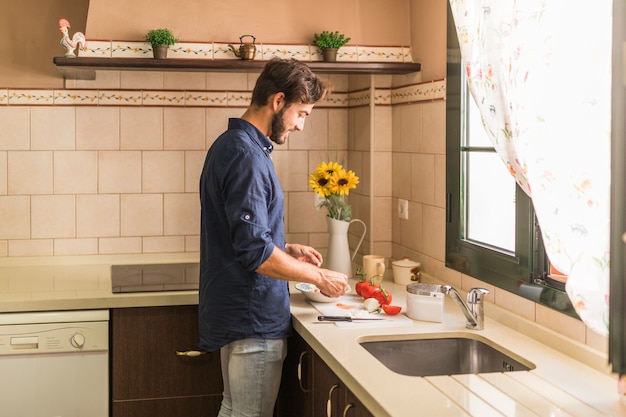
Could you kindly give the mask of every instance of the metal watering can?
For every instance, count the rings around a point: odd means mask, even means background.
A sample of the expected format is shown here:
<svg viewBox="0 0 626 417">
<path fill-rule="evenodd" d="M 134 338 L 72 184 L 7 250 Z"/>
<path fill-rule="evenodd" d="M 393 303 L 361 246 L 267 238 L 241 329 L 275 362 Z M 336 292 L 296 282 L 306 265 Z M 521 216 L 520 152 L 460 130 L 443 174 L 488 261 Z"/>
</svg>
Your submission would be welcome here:
<svg viewBox="0 0 626 417">
<path fill-rule="evenodd" d="M 239 57 L 243 60 L 253 60 L 255 57 L 256 49 L 255 42 L 256 38 L 252 35 L 242 35 L 240 38 L 240 44 L 238 52 L 233 45 L 228 45 L 235 55 L 235 56 Z M 244 44 L 242 39 L 246 37 L 252 37 L 252 44 L 248 43 Z"/>
</svg>

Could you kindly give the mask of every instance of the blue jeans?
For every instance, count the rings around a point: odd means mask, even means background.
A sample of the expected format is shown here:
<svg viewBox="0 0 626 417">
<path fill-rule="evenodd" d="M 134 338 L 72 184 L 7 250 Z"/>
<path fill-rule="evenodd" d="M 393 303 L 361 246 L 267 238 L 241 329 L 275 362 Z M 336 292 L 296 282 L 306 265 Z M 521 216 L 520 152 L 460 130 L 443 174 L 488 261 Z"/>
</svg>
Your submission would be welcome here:
<svg viewBox="0 0 626 417">
<path fill-rule="evenodd" d="M 224 385 L 223 399 L 218 417 L 272 417 L 275 404 L 280 386 L 283 363 L 286 355 L 287 345 L 286 339 L 267 339 L 249 338 L 235 341 L 221 348 L 220 353 L 222 373 Z"/>
</svg>

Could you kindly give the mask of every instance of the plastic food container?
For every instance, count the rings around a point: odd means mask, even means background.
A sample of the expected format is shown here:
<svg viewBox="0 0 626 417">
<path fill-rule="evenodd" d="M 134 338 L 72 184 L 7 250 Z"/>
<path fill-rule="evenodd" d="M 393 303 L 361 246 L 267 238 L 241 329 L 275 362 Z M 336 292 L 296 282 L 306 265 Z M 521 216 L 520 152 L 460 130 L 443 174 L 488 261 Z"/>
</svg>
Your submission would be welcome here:
<svg viewBox="0 0 626 417">
<path fill-rule="evenodd" d="M 407 308 L 406 313 L 409 318 L 416 320 L 435 322 L 442 322 L 444 309 L 444 293 L 440 292 L 441 285 L 414 283 L 407 285 L 406 297 L 407 301 Z"/>
<path fill-rule="evenodd" d="M 395 283 L 402 285 L 407 285 L 413 283 L 419 282 L 420 279 L 421 263 L 410 260 L 407 256 L 403 258 L 392 262 L 393 278 Z"/>
</svg>

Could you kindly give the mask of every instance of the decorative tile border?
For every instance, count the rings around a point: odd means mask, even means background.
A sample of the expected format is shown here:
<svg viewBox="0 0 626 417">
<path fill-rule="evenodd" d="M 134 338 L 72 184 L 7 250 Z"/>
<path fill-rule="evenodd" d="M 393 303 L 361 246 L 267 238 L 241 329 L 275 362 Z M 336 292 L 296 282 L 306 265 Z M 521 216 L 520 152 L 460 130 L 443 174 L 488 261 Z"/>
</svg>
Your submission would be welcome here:
<svg viewBox="0 0 626 417">
<path fill-rule="evenodd" d="M 84 89 L 80 90 L 66 89 L 53 90 L 15 89 L 0 89 L 0 105 L 28 105 L 33 106 L 42 105 L 75 106 L 83 105 L 92 106 L 182 106 L 229 107 L 245 107 L 249 105 L 251 98 L 251 92 L 245 91 L 234 92 L 220 91 L 150 90 L 110 90 Z M 392 105 L 441 99 L 445 99 L 446 89 L 446 80 L 440 80 L 395 88 L 374 90 L 374 105 Z M 334 92 L 319 106 L 341 108 L 369 105 L 371 98 L 371 89 L 366 89 L 347 93 Z"/>
<path fill-rule="evenodd" d="M 412 63 L 411 47 L 397 46 L 386 47 L 359 45 L 347 45 L 339 49 L 337 56 L 338 62 L 381 62 Z M 80 57 L 126 58 L 152 58 L 152 46 L 142 41 L 91 41 L 87 40 L 86 49 L 77 51 Z M 182 42 L 170 47 L 167 57 L 186 59 L 236 59 L 237 57 L 229 46 L 231 45 L 238 51 L 240 43 L 209 42 L 205 43 L 188 43 Z M 283 58 L 293 58 L 304 61 L 322 61 L 321 51 L 313 45 L 298 45 L 268 44 L 256 43 L 257 50 L 255 56 L 255 60 L 268 60 L 276 56 Z"/>
</svg>

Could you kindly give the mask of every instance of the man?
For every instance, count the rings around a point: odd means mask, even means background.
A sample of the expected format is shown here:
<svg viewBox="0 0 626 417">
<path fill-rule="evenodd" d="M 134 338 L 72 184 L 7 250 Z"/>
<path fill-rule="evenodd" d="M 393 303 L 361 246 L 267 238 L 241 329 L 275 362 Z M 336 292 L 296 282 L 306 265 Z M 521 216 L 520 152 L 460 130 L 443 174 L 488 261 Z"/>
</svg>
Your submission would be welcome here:
<svg viewBox="0 0 626 417">
<path fill-rule="evenodd" d="M 283 144 L 291 131 L 300 131 L 316 103 L 323 99 L 330 87 L 304 64 L 294 60 L 273 59 L 267 63 L 253 90 L 251 103 L 241 118 L 230 119 L 227 131 L 218 138 L 208 151 L 200 181 L 201 227 L 199 309 L 200 346 L 209 351 L 220 349 L 224 390 L 219 417 L 271 417 L 277 397 L 286 349 L 286 339 L 291 333 L 288 280 L 313 283 L 327 296 L 341 296 L 347 289 L 347 277 L 341 273 L 321 268 L 322 258 L 319 252 L 309 246 L 284 243 L 284 212 L 283 192 L 276 175 L 270 155 L 273 149 L 272 143 Z"/>
</svg>

